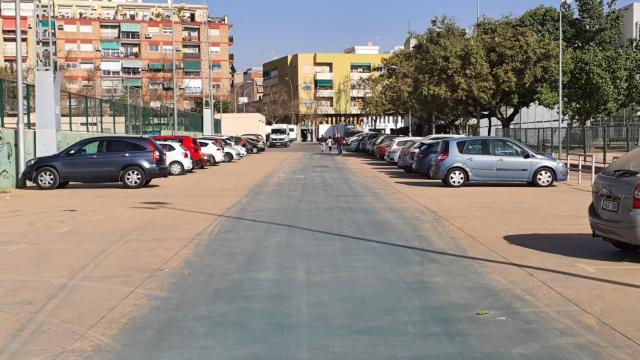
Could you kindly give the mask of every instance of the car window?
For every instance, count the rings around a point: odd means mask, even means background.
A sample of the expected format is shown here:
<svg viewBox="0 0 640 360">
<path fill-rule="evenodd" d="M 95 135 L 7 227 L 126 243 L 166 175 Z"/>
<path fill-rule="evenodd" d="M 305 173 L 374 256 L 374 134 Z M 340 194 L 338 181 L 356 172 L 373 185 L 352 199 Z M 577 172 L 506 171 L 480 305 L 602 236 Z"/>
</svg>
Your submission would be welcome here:
<svg viewBox="0 0 640 360">
<path fill-rule="evenodd" d="M 98 141 L 93 141 L 86 144 L 82 146 L 75 151 L 75 155 L 93 155 L 98 154 L 100 147 L 100 145 L 101 141 L 97 140 Z"/>
<path fill-rule="evenodd" d="M 166 152 L 170 152 L 174 151 L 174 149 L 172 145 L 168 144 L 160 144 L 161 149 Z"/>
<path fill-rule="evenodd" d="M 123 141 L 115 140 L 110 140 L 106 142 L 105 151 L 103 152 L 110 153 L 127 153 L 128 151 L 127 143 Z"/>
<path fill-rule="evenodd" d="M 493 140 L 494 150 L 494 155 L 498 156 L 519 157 L 524 155 L 524 150 L 521 149 L 514 144 L 508 141 L 502 140 Z"/>
<path fill-rule="evenodd" d="M 632 172 L 640 172 L 640 148 L 631 151 L 615 161 L 615 162 L 603 170 L 602 174 L 609 176 L 615 175 L 625 170 L 629 170 Z"/>
<path fill-rule="evenodd" d="M 188 149 L 182 145 L 179 145 L 180 149 L 181 149 L 186 152 L 188 152 Z"/>
<path fill-rule="evenodd" d="M 462 144 L 462 149 L 460 153 L 468 155 L 491 155 L 491 152 L 489 140 L 469 140 L 464 142 L 464 144 L 458 143 L 458 149 L 460 150 Z"/>
<path fill-rule="evenodd" d="M 440 143 L 434 143 L 432 144 L 428 144 L 424 145 L 421 149 L 421 152 L 425 152 L 429 154 L 433 154 L 437 153 L 440 146 Z"/>
<path fill-rule="evenodd" d="M 198 142 L 198 145 L 201 147 L 207 147 L 209 144 L 205 142 Z"/>
<path fill-rule="evenodd" d="M 140 144 L 132 142 L 127 142 L 127 145 L 130 152 L 146 152 L 147 150 L 148 149 L 144 146 Z"/>
</svg>

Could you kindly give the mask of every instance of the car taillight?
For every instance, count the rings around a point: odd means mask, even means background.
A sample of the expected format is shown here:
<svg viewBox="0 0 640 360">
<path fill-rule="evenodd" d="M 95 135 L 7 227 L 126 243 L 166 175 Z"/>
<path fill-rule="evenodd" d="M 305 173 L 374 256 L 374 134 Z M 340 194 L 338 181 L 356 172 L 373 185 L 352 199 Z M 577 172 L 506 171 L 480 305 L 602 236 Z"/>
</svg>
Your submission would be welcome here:
<svg viewBox="0 0 640 360">
<path fill-rule="evenodd" d="M 155 146 L 152 141 L 148 141 L 148 144 L 152 153 L 153 153 L 153 159 L 154 161 L 158 161 L 162 158 L 160 158 L 160 154 L 158 150 Z"/>
<path fill-rule="evenodd" d="M 640 183 L 638 183 L 635 188 L 634 192 L 633 203 L 633 208 L 636 209 L 640 209 Z"/>
<path fill-rule="evenodd" d="M 445 153 L 443 153 L 439 154 L 438 159 L 437 157 L 437 161 L 443 161 L 447 159 L 449 155 L 446 151 Z"/>
<path fill-rule="evenodd" d="M 183 156 L 185 159 L 189 158 L 189 156 L 188 152 L 183 152 Z"/>
</svg>

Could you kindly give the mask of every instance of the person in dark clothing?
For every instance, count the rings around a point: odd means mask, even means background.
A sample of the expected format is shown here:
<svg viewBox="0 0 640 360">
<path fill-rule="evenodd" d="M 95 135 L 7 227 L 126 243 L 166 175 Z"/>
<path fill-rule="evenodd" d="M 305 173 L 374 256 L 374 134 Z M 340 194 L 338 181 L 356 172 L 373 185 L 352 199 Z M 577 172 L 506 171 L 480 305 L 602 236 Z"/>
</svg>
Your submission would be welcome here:
<svg viewBox="0 0 640 360">
<path fill-rule="evenodd" d="M 336 140 L 338 155 L 341 156 L 343 155 L 343 151 L 344 139 L 342 136 L 338 136 Z"/>
</svg>

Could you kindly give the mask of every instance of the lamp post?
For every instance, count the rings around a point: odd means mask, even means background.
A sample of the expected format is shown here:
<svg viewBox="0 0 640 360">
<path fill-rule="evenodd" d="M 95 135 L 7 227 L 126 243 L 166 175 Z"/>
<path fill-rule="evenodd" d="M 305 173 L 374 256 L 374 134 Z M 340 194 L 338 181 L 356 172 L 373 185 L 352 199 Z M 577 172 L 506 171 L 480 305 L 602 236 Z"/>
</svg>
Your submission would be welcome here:
<svg viewBox="0 0 640 360">
<path fill-rule="evenodd" d="M 285 79 L 289 82 L 291 91 L 291 124 L 294 125 L 295 110 L 294 109 L 294 94 L 292 82 L 288 77 L 285 77 Z"/>
<path fill-rule="evenodd" d="M 24 119 L 23 81 L 22 60 L 22 35 L 20 10 L 21 2 L 20 0 L 16 0 L 15 3 L 16 38 L 16 62 L 17 84 L 17 100 L 18 104 L 17 121 L 17 137 L 18 143 L 17 156 L 19 176 L 21 175 L 25 168 Z"/>
<path fill-rule="evenodd" d="M 563 116 L 563 42 L 562 11 L 562 5 L 568 0 L 560 0 L 559 17 L 559 85 L 558 83 L 559 98 L 558 115 L 559 113 L 558 124 L 558 158 L 560 158 L 562 151 L 562 145 L 561 128 Z"/>
<path fill-rule="evenodd" d="M 234 91 L 234 113 L 237 113 L 237 107 L 238 99 L 237 92 L 240 87 L 239 84 Z M 244 84 L 253 82 L 251 81 L 245 81 L 240 84 L 241 86 L 242 84 L 244 88 Z"/>
<path fill-rule="evenodd" d="M 175 34 L 174 23 L 174 13 L 173 0 L 169 0 L 171 21 L 171 28 L 172 65 L 172 72 L 173 94 L 173 103 L 174 131 L 174 135 L 177 135 L 178 131 L 178 112 L 177 105 L 178 107 L 177 96 L 177 87 L 176 64 Z"/>
</svg>

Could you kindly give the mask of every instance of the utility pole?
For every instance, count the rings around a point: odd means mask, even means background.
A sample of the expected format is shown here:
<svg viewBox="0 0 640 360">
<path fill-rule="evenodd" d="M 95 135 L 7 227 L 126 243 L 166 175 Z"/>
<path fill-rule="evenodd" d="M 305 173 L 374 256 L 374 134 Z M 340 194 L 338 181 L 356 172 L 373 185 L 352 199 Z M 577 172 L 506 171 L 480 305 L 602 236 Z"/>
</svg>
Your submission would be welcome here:
<svg viewBox="0 0 640 360">
<path fill-rule="evenodd" d="M 170 4 L 171 28 L 172 29 L 171 34 L 172 60 L 172 69 L 173 91 L 173 103 L 174 131 L 174 135 L 177 135 L 178 131 L 178 112 L 177 105 L 178 107 L 177 96 L 177 91 L 176 62 L 175 36 L 174 21 L 174 13 L 173 0 L 170 0 Z"/>
<path fill-rule="evenodd" d="M 288 80 L 290 86 L 291 92 L 291 124 L 294 125 L 295 112 L 294 107 L 294 94 L 292 82 L 290 78 L 286 77 L 285 79 Z"/>
<path fill-rule="evenodd" d="M 566 0 L 560 0 L 560 5 L 559 36 L 559 82 L 558 86 L 559 90 L 559 102 L 558 111 L 559 115 L 558 124 L 558 146 L 559 151 L 558 154 L 558 158 L 562 157 L 561 156 L 562 150 L 562 145 L 561 128 L 563 116 L 563 44 L 562 9 L 562 5 Z"/>
<path fill-rule="evenodd" d="M 22 52 L 22 41 L 20 8 L 21 4 L 20 0 L 16 0 L 15 3 L 16 38 L 16 61 L 17 83 L 17 100 L 18 104 L 17 109 L 18 109 L 17 128 L 18 133 L 17 138 L 18 145 L 17 152 L 18 170 L 19 174 L 18 177 L 20 177 L 25 168 L 25 151 L 24 120 L 24 116 L 23 81 Z"/>
</svg>

